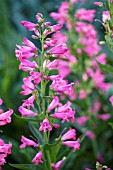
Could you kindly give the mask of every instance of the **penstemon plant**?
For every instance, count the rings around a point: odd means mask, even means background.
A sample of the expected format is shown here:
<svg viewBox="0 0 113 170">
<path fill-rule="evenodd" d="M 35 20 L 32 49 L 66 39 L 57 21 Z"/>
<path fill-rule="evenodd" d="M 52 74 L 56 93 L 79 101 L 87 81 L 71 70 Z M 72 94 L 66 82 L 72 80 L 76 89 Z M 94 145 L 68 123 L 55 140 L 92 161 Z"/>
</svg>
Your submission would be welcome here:
<svg viewBox="0 0 113 170">
<path fill-rule="evenodd" d="M 24 148 L 27 146 L 31 146 L 35 148 L 37 153 L 31 159 L 32 164 L 24 165 L 20 164 L 11 164 L 11 166 L 21 169 L 27 168 L 29 169 L 34 168 L 41 168 L 47 170 L 59 170 L 65 160 L 68 152 L 69 154 L 70 150 L 74 152 L 80 149 L 80 139 L 76 137 L 76 130 L 73 128 L 67 129 L 65 123 L 70 121 L 74 123 L 75 121 L 75 109 L 71 109 L 71 102 L 68 101 L 65 105 L 60 102 L 60 96 L 65 93 L 71 91 L 74 83 L 68 83 L 68 81 L 63 78 L 63 74 L 58 73 L 57 69 L 58 63 L 58 58 L 64 56 L 68 49 L 64 43 L 59 44 L 53 39 L 48 36 L 55 32 L 59 32 L 62 27 L 62 24 L 59 24 L 51 26 L 51 22 L 45 22 L 42 14 L 37 13 L 36 17 L 37 23 L 33 23 L 26 21 L 22 21 L 21 23 L 27 30 L 35 32 L 32 36 L 33 39 L 37 40 L 41 47 L 41 49 L 37 48 L 36 45 L 29 40 L 25 36 L 23 42 L 24 46 L 16 45 L 15 51 L 17 59 L 20 61 L 19 69 L 23 71 L 28 73 L 27 77 L 23 78 L 23 82 L 22 89 L 24 90 L 19 93 L 24 96 L 29 96 L 27 99 L 23 100 L 23 104 L 19 107 L 19 111 L 23 119 L 29 121 L 29 125 L 34 137 L 33 139 L 26 138 L 26 137 L 22 135 L 20 148 Z M 57 129 L 57 138 L 50 140 L 56 136 L 51 133 Z M 60 121 L 64 126 L 64 130 L 60 132 Z M 68 149 L 62 150 L 61 148 L 64 144 Z"/>
</svg>

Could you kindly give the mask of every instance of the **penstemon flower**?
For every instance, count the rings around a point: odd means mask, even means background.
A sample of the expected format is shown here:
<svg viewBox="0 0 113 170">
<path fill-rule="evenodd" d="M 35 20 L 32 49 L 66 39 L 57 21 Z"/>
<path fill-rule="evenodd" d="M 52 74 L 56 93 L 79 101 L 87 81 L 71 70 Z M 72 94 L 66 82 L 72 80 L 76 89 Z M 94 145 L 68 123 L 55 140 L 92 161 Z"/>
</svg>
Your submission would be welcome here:
<svg viewBox="0 0 113 170">
<path fill-rule="evenodd" d="M 24 45 L 16 45 L 15 53 L 17 58 L 20 62 L 19 68 L 23 71 L 28 73 L 27 77 L 23 78 L 23 82 L 22 89 L 24 90 L 19 93 L 24 96 L 28 96 L 28 98 L 23 100 L 23 104 L 18 109 L 24 119 L 29 120 L 36 121 L 31 125 L 34 127 L 37 121 L 37 130 L 43 138 L 43 142 L 39 141 L 35 142 L 23 136 L 22 135 L 20 148 L 24 148 L 27 146 L 34 146 L 38 151 L 35 157 L 31 160 L 35 165 L 42 164 L 45 170 L 53 170 L 51 169 L 59 170 L 66 158 L 63 156 L 61 160 L 57 160 L 57 155 L 60 151 L 61 146 L 64 145 L 74 149 L 72 150 L 75 151 L 80 149 L 80 139 L 76 140 L 76 129 L 71 129 L 61 137 L 61 135 L 53 142 L 53 146 L 51 146 L 50 142 L 51 132 L 54 128 L 59 129 L 61 125 L 56 122 L 60 119 L 62 123 L 72 121 L 74 124 L 75 120 L 75 109 L 71 109 L 71 102 L 67 102 L 64 106 L 60 101 L 60 95 L 65 94 L 72 91 L 72 86 L 73 88 L 74 83 L 70 83 L 64 78 L 63 74 L 56 74 L 52 75 L 51 72 L 52 69 L 58 70 L 60 60 L 63 58 L 67 58 L 70 54 L 68 49 L 65 43 L 57 43 L 57 41 L 52 38 L 48 38 L 48 34 L 49 35 L 55 32 L 59 32 L 62 27 L 61 23 L 52 26 L 50 22 L 45 22 L 42 14 L 38 13 L 36 16 L 37 24 L 26 21 L 22 21 L 21 23 L 25 28 L 34 33 L 32 36 L 35 40 L 38 40 L 41 45 L 40 51 L 33 42 L 24 37 L 22 44 Z M 48 148 L 49 147 L 59 147 L 54 154 L 54 160 L 53 158 L 53 154 Z"/>
<path fill-rule="evenodd" d="M 7 144 L 6 145 L 2 139 L 0 139 L 0 170 L 1 168 L 2 170 L 1 166 L 5 164 L 6 162 L 6 160 L 5 160 L 8 154 L 11 154 L 11 150 L 12 144 L 10 142 Z M 1 109 L 0 110 L 0 126 L 6 125 L 7 124 L 11 122 L 11 117 L 9 117 L 13 114 L 13 110 L 11 109 L 9 109 L 9 110 L 5 112 Z M 3 101 L 0 97 L 0 105 L 2 105 Z"/>
</svg>

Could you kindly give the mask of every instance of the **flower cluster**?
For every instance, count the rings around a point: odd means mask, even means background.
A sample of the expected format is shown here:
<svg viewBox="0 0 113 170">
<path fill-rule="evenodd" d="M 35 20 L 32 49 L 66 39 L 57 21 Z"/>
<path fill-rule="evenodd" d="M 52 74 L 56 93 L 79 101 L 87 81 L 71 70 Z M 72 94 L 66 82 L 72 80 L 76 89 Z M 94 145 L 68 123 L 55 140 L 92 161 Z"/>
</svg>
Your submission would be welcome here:
<svg viewBox="0 0 113 170">
<path fill-rule="evenodd" d="M 33 140 L 29 139 L 22 135 L 20 148 L 24 148 L 28 146 L 38 147 L 39 151 L 36 155 L 31 161 L 37 165 L 46 161 L 44 164 L 45 168 L 49 167 L 49 170 L 53 168 L 53 169 L 58 170 L 61 166 L 65 159 L 64 157 L 56 163 L 56 160 L 53 163 L 51 154 L 47 149 L 45 152 L 45 145 L 49 145 L 50 139 L 50 132 L 55 128 L 60 128 L 60 125 L 56 121 L 60 119 L 62 123 L 71 121 L 72 123 L 75 122 L 75 110 L 71 108 L 71 103 L 69 102 L 63 105 L 60 101 L 60 95 L 71 93 L 73 89 L 73 83 L 68 83 L 68 81 L 64 79 L 66 73 L 60 72 L 57 74 L 52 75 L 51 73 L 52 69 L 57 70 L 60 68 L 59 63 L 63 63 L 63 59 L 65 64 L 65 58 L 72 58 L 69 60 L 73 60 L 71 55 L 65 43 L 63 42 L 59 43 L 52 38 L 48 38 L 50 34 L 56 32 L 60 33 L 60 29 L 62 28 L 62 24 L 57 24 L 52 26 L 50 22 L 44 22 L 43 14 L 37 13 L 36 17 L 37 23 L 33 23 L 26 21 L 22 21 L 21 24 L 28 30 L 33 32 L 32 38 L 38 41 L 41 45 L 41 49 L 39 50 L 34 43 L 33 43 L 25 37 L 24 38 L 22 46 L 16 45 L 15 53 L 17 58 L 20 62 L 19 69 L 25 72 L 28 72 L 29 74 L 27 77 L 23 78 L 23 83 L 22 88 L 23 90 L 19 93 L 24 96 L 29 96 L 27 99 L 23 100 L 23 104 L 19 107 L 19 111 L 21 114 L 21 116 L 27 119 L 32 117 L 39 122 L 39 127 L 37 130 L 44 135 L 44 146 L 39 142 L 34 142 Z M 75 129 L 71 129 L 61 136 L 60 134 L 58 145 L 65 145 L 71 148 L 73 148 L 73 152 L 80 149 L 80 139 L 76 139 L 76 133 Z M 56 158 L 58 151 L 55 156 Z M 49 90 L 47 89 L 49 85 Z"/>
<path fill-rule="evenodd" d="M 7 144 L 6 145 L 2 139 L 0 139 L 0 168 L 1 170 L 1 166 L 5 164 L 6 162 L 5 158 L 6 158 L 8 154 L 11 154 L 11 150 L 12 144 L 10 142 Z M 12 109 L 8 109 L 10 110 L 5 112 L 1 109 L 0 110 L 0 126 L 6 125 L 7 124 L 11 122 L 11 117 L 9 117 L 13 114 L 13 110 Z M 0 105 L 2 105 L 3 101 L 0 97 Z"/>
<path fill-rule="evenodd" d="M 69 50 L 70 55 L 66 59 L 65 63 L 67 62 L 68 64 L 64 64 L 61 68 L 60 63 L 62 61 L 59 61 L 58 66 L 59 73 L 63 73 L 65 69 L 65 77 L 72 73 L 72 76 L 75 80 L 77 76 L 77 78 L 71 91 L 65 93 L 70 99 L 74 104 L 80 104 L 82 110 L 84 110 L 80 112 L 80 117 L 76 118 L 75 121 L 78 125 L 83 126 L 83 130 L 81 130 L 84 134 L 84 125 L 87 129 L 86 136 L 93 141 L 95 140 L 95 135 L 94 131 L 98 126 L 99 122 L 108 120 L 111 116 L 108 110 L 108 106 L 106 105 L 103 107 L 99 96 L 103 96 L 107 93 L 111 86 L 112 83 L 106 82 L 106 77 L 101 70 L 97 62 L 101 63 L 103 65 L 107 63 L 106 57 L 106 53 L 101 53 L 101 47 L 98 43 L 97 32 L 94 26 L 91 22 L 93 21 L 95 16 L 96 10 L 86 10 L 85 8 L 81 8 L 74 12 L 74 16 L 72 16 L 74 9 L 69 2 L 63 2 L 57 13 L 51 13 L 50 15 L 53 19 L 59 23 L 65 23 L 67 30 L 61 33 L 54 33 L 52 37 L 59 43 L 63 42 L 67 43 Z M 110 17 L 105 15 L 103 20 L 109 21 Z M 97 152 L 96 155 L 99 159 L 98 155 L 101 152 Z M 61 14 L 64 13 L 65 17 Z M 62 100 L 64 97 L 62 94 Z M 93 126 L 89 126 L 90 123 Z M 76 46 L 75 43 L 75 38 L 76 40 Z M 79 109 L 76 111 L 79 112 Z M 72 59 L 75 58 L 75 60 Z M 112 101 L 112 99 L 109 100 Z"/>
</svg>

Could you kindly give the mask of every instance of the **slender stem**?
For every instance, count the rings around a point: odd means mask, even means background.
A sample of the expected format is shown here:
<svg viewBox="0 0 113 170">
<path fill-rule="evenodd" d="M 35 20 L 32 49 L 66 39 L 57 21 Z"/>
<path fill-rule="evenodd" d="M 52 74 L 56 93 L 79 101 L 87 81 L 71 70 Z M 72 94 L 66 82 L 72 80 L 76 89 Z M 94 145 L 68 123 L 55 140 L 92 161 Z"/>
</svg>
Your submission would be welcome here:
<svg viewBox="0 0 113 170">
<path fill-rule="evenodd" d="M 45 108 L 45 96 L 44 98 L 45 94 L 45 91 L 46 85 L 44 81 L 44 71 L 43 67 L 44 57 L 44 43 L 43 30 L 42 31 L 42 37 L 41 41 L 42 49 L 41 64 L 41 68 L 42 76 L 41 85 L 42 99 L 42 111 L 44 115 L 46 115 Z M 47 159 L 47 164 L 45 165 L 48 165 L 46 169 L 47 170 L 52 170 L 51 164 L 51 160 L 50 153 L 47 149 L 46 151 L 46 156 L 45 156 Z M 47 132 L 44 132 L 44 142 L 47 143 L 48 143 L 49 139 L 47 135 Z"/>
</svg>

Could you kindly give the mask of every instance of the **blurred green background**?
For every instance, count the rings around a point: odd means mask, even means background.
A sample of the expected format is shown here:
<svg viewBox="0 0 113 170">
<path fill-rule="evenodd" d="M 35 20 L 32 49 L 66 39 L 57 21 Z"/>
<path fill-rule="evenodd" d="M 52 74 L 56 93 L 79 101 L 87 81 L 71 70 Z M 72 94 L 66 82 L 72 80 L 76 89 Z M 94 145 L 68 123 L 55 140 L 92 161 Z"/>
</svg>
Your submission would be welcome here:
<svg viewBox="0 0 113 170">
<path fill-rule="evenodd" d="M 35 22 L 35 16 L 37 12 L 41 12 L 44 16 L 46 20 L 46 21 L 50 21 L 54 23 L 52 19 L 49 17 L 49 13 L 53 11 L 57 11 L 62 1 L 63 0 L 0 0 L 0 97 L 4 100 L 3 109 L 6 110 L 9 108 L 13 108 L 15 113 L 18 114 L 18 107 L 21 105 L 23 97 L 18 93 L 21 91 L 22 80 L 22 76 L 23 78 L 25 73 L 22 73 L 24 72 L 18 70 L 19 63 L 16 58 L 15 56 L 15 52 L 14 52 L 16 44 L 21 44 L 22 41 L 24 36 L 27 36 L 30 40 L 31 38 L 31 32 L 27 31 L 24 27 L 21 26 L 20 22 L 23 20 L 27 20 L 33 22 Z M 27 163 L 28 157 L 27 159 L 25 155 L 26 150 L 18 150 L 20 143 L 20 139 L 22 134 L 27 135 L 29 134 L 29 130 L 27 126 L 26 122 L 19 120 L 13 116 L 12 117 L 13 121 L 9 124 L 1 128 L 2 131 L 3 129 L 3 133 L 0 133 L 1 136 L 6 142 L 11 141 L 13 144 L 12 154 L 8 157 L 7 161 L 11 163 Z M 85 151 L 81 150 L 79 155 L 78 164 L 82 164 L 83 156 L 86 160 L 83 167 L 85 167 L 88 165 L 86 156 Z M 99 32 L 99 39 L 103 41 L 103 35 L 100 22 L 94 22 L 94 24 Z M 94 8 L 93 5 L 93 0 L 92 1 L 88 0 L 86 4 L 85 2 L 85 6 L 88 9 Z M 108 49 L 105 45 L 103 51 L 106 51 L 108 55 L 108 59 L 109 59 L 111 63 L 112 61 L 110 57 L 112 55 L 110 51 Z M 71 162 L 70 160 L 69 167 L 71 167 L 73 163 L 73 170 L 75 169 L 74 167 L 74 162 L 75 158 L 71 157 Z M 12 168 L 6 164 L 3 168 L 3 170 L 10 170 L 15 168 Z M 95 16 L 99 19 L 102 13 L 102 10 L 97 11 L 97 16 Z M 91 160 L 93 162 L 93 166 L 95 166 L 94 163 L 95 165 L 94 157 L 92 157 Z M 80 8 L 82 4 L 80 4 L 79 8 Z"/>
</svg>

